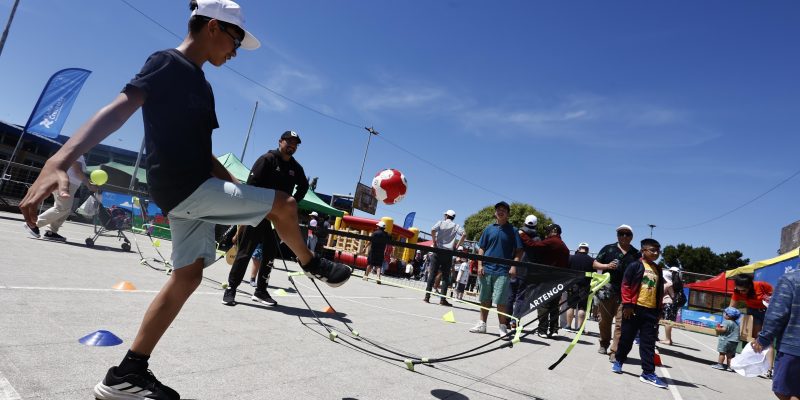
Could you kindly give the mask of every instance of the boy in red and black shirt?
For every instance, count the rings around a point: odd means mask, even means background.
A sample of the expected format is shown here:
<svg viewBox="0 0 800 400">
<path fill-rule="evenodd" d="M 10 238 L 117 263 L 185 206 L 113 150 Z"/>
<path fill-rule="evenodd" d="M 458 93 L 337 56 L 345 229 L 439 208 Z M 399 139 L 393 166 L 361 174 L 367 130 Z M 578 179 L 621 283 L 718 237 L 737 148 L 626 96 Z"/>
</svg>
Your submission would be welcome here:
<svg viewBox="0 0 800 400">
<path fill-rule="evenodd" d="M 656 262 L 660 254 L 660 245 L 658 241 L 649 238 L 641 241 L 641 259 L 631 263 L 625 268 L 621 288 L 622 314 L 621 335 L 611 372 L 622 374 L 622 365 L 626 360 L 638 332 L 639 335 L 639 348 L 642 370 L 640 381 L 662 388 L 667 388 L 667 384 L 655 374 L 655 344 L 658 334 L 658 323 L 661 313 L 664 282 L 661 269 Z"/>
</svg>

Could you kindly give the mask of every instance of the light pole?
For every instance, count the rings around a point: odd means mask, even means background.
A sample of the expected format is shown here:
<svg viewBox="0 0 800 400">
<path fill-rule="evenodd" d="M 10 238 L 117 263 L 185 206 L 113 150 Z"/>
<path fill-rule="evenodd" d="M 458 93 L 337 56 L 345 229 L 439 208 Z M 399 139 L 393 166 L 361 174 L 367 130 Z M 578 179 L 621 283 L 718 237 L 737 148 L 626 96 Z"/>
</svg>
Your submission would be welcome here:
<svg viewBox="0 0 800 400">
<path fill-rule="evenodd" d="M 648 224 L 648 225 L 650 228 L 650 238 L 654 237 L 653 236 L 653 229 L 657 226 L 653 224 Z"/>
<path fill-rule="evenodd" d="M 377 136 L 380 133 L 372 128 L 374 127 L 365 127 L 366 128 L 363 128 L 369 132 L 367 145 L 366 146 L 364 158 L 362 162 L 361 170 L 359 176 L 358 183 L 361 183 L 361 180 L 363 175 L 363 171 L 365 164 L 369 147 L 370 142 L 373 135 Z"/>
<path fill-rule="evenodd" d="M 0 38 L 0 54 L 1 54 L 9 32 L 16 11 L 20 0 L 15 0 L 8 20 L 1 37 Z"/>
</svg>

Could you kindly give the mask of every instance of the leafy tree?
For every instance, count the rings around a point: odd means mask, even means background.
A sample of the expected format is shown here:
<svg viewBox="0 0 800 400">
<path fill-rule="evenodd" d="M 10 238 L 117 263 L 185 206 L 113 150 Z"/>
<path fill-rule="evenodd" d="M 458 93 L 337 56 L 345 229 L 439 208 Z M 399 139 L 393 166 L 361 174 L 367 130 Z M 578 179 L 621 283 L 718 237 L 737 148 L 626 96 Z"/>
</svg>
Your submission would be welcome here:
<svg viewBox="0 0 800 400">
<path fill-rule="evenodd" d="M 678 244 L 677 246 L 669 245 L 663 249 L 663 263 L 670 266 L 675 265 L 680 265 L 685 271 L 711 275 L 716 275 L 723 271 L 749 264 L 749 259 L 742 259 L 742 253 L 738 251 L 727 252 L 719 255 L 715 253 L 708 247 L 703 246 L 696 248 L 692 246 L 684 244 Z"/>
<path fill-rule="evenodd" d="M 509 218 L 509 223 L 516 227 L 522 226 L 527 215 L 536 215 L 538 220 L 537 229 L 541 237 L 544 237 L 544 228 L 553 222 L 547 215 L 537 210 L 531 205 L 523 203 L 512 203 Z M 478 240 L 481 233 L 488 226 L 496 222 L 494 215 L 494 205 L 490 205 L 467 217 L 464 224 L 464 228 L 468 239 L 473 240 Z"/>
<path fill-rule="evenodd" d="M 737 250 L 735 251 L 723 253 L 719 255 L 722 260 L 726 270 L 736 268 L 750 264 L 750 259 L 748 258 L 742 259 L 743 254 Z"/>
</svg>

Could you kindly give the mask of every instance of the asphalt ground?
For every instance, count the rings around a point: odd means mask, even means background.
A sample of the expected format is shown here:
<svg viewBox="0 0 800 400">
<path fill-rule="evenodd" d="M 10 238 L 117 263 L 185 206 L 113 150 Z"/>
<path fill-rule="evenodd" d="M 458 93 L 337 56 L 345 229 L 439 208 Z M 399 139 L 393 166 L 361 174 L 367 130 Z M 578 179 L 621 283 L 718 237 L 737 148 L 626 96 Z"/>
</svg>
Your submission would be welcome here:
<svg viewBox="0 0 800 400">
<path fill-rule="evenodd" d="M 573 352 L 553 371 L 547 369 L 563 352 L 574 335 L 561 330 L 561 336 L 551 340 L 529 335 L 516 345 L 466 359 L 436 365 L 418 365 L 410 372 L 405 365 L 370 353 L 388 354 L 364 340 L 349 337 L 345 322 L 359 332 L 359 336 L 400 352 L 431 358 L 456 354 L 495 339 L 493 335 L 468 333 L 479 316 L 475 306 L 457 303 L 453 309 L 423 302 L 421 291 L 388 285 L 409 281 L 385 277 L 383 286 L 354 277 L 341 288 L 319 287 L 338 313 L 323 313 L 326 304 L 312 282 L 304 277 L 296 278 L 297 288 L 311 306 L 307 308 L 283 270 L 273 270 L 269 289 L 280 305 L 271 307 L 250 301 L 250 296 L 240 293 L 235 307 L 221 305 L 222 291 L 218 282 L 226 281 L 229 266 L 222 259 L 205 270 L 206 279 L 165 334 L 151 358 L 150 367 L 161 381 L 179 391 L 185 399 L 551 399 L 694 399 L 772 399 L 771 381 L 710 369 L 717 357 L 715 337 L 675 329 L 673 346 L 659 346 L 663 366 L 656 370 L 671 386 L 666 390 L 639 382 L 638 350 L 635 345 L 623 375 L 612 374 L 607 357 L 597 354 L 597 324 L 593 321 Z M 101 237 L 92 249 L 84 246 L 84 239 L 91 236 L 93 226 L 67 222 L 60 231 L 68 243 L 31 239 L 24 232 L 20 214 L 0 213 L 0 296 L 2 321 L 0 325 L 0 399 L 91 399 L 93 388 L 109 367 L 118 363 L 134 338 L 145 309 L 169 276 L 141 264 L 138 252 L 123 252 L 117 239 Z M 125 341 L 119 346 L 102 347 L 82 345 L 78 339 L 99 330 L 108 330 Z M 147 237 L 127 235 L 138 242 L 146 258 L 159 258 Z M 334 342 L 316 319 L 341 332 Z M 118 290 L 111 288 L 124 280 L 134 285 L 136 290 Z M 497 333 L 497 320 L 490 314 L 489 333 Z M 159 250 L 168 257 L 171 243 L 163 240 Z M 452 310 L 456 323 L 444 322 L 442 316 Z M 286 262 L 289 270 L 299 270 L 297 264 Z M 253 289 L 245 282 L 239 289 L 249 292 Z M 287 295 L 274 295 L 281 288 Z"/>
</svg>

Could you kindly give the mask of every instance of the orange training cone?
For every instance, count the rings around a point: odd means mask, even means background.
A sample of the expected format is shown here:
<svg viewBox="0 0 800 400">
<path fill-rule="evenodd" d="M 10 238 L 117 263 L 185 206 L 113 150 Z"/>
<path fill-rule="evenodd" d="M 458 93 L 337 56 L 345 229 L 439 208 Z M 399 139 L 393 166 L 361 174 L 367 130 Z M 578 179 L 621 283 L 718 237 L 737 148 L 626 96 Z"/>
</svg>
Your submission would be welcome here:
<svg viewBox="0 0 800 400">
<path fill-rule="evenodd" d="M 127 281 L 120 281 L 120 282 L 113 286 L 114 289 L 119 290 L 131 291 L 136 290 L 136 288 L 131 282 Z"/>
<path fill-rule="evenodd" d="M 326 313 L 335 314 L 336 312 L 332 307 L 328 306 L 323 309 L 323 311 Z"/>
<path fill-rule="evenodd" d="M 663 366 L 660 356 L 658 353 L 654 353 L 654 362 L 655 366 Z"/>
</svg>

